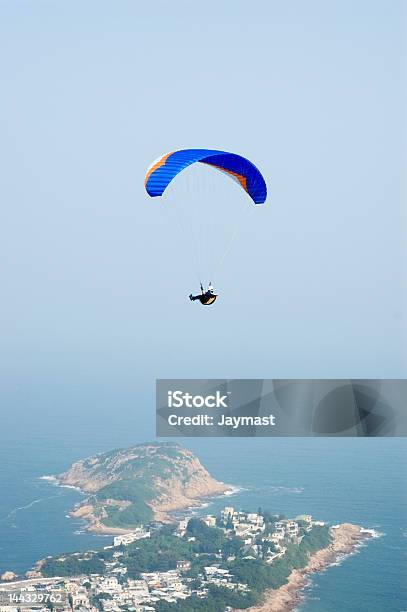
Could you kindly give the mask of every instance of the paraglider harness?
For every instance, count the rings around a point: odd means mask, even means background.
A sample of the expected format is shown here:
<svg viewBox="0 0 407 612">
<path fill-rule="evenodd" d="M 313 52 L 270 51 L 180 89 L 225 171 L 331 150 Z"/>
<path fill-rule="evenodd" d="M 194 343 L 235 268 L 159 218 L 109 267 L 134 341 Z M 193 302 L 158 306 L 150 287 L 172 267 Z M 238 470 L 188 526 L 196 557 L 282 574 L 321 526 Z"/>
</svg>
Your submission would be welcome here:
<svg viewBox="0 0 407 612">
<path fill-rule="evenodd" d="M 216 301 L 217 295 L 213 293 L 213 291 L 209 289 L 205 292 L 201 283 L 200 288 L 201 286 L 201 294 L 196 296 L 190 295 L 189 297 L 191 301 L 199 300 L 202 305 L 210 305 L 214 303 Z"/>
</svg>

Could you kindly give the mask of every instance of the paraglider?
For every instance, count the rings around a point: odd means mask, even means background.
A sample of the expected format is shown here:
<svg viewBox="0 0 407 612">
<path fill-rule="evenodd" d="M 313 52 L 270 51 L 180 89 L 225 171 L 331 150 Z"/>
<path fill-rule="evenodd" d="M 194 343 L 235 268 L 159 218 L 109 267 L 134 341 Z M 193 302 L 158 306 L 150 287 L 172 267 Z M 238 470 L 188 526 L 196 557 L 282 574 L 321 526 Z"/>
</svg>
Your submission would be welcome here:
<svg viewBox="0 0 407 612">
<path fill-rule="evenodd" d="M 145 187 L 148 194 L 152 197 L 162 196 L 167 187 L 177 174 L 192 164 L 197 162 L 207 164 L 227 174 L 236 180 L 252 199 L 254 204 L 263 204 L 267 196 L 267 189 L 265 181 L 262 175 L 255 165 L 247 159 L 239 155 L 222 151 L 203 149 L 186 149 L 165 154 L 152 163 L 147 171 L 145 179 Z"/>
<path fill-rule="evenodd" d="M 208 290 L 204 291 L 202 283 L 200 286 L 201 288 L 201 294 L 194 296 L 190 293 L 189 298 L 192 302 L 193 301 L 199 300 L 202 305 L 209 305 L 213 304 L 218 296 L 214 293 L 214 289 L 211 282 L 209 282 Z"/>
<path fill-rule="evenodd" d="M 251 161 L 240 155 L 224 151 L 208 149 L 185 149 L 167 153 L 156 160 L 149 166 L 145 178 L 145 188 L 150 197 L 161 197 L 174 178 L 183 170 L 196 163 L 206 164 L 234 179 L 249 196 L 253 204 L 258 205 L 265 203 L 267 196 L 267 186 L 264 178 L 258 169 Z M 189 298 L 192 302 L 197 300 L 203 305 L 210 305 L 214 303 L 217 297 L 210 282 L 209 289 L 205 292 L 201 282 L 201 293 L 195 296 L 190 294 Z"/>
</svg>

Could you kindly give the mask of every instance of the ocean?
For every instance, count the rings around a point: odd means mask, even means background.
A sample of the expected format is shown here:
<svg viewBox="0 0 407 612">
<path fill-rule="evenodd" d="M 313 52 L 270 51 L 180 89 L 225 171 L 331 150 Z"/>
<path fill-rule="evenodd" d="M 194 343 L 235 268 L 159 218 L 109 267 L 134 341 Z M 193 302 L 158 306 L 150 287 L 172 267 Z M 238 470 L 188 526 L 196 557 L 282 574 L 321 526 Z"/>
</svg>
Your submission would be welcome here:
<svg viewBox="0 0 407 612">
<path fill-rule="evenodd" d="M 300 607 L 301 612 L 401 612 L 407 609 L 407 441 L 399 438 L 363 438 L 216 439 L 203 438 L 179 441 L 198 455 L 213 476 L 235 487 L 235 494 L 212 499 L 203 511 L 213 513 L 227 504 L 240 509 L 255 509 L 259 507 L 290 516 L 307 513 L 330 523 L 353 522 L 376 531 L 378 536 L 323 573 L 314 575 L 305 592 L 306 596 Z M 10 569 L 20 574 L 25 571 L 38 559 L 52 554 L 101 546 L 110 543 L 111 537 L 91 535 L 85 532 L 83 522 L 68 517 L 68 510 L 83 497 L 75 489 L 58 487 L 47 477 L 65 470 L 73 460 L 88 456 L 96 452 L 147 441 L 148 437 L 141 431 L 135 436 L 128 424 L 117 424 L 114 430 L 101 423 L 94 426 L 90 436 L 88 426 L 78 427 L 77 421 L 55 429 L 52 419 L 37 426 L 33 418 L 28 428 L 8 430 L 0 449 L 0 573 Z"/>
</svg>

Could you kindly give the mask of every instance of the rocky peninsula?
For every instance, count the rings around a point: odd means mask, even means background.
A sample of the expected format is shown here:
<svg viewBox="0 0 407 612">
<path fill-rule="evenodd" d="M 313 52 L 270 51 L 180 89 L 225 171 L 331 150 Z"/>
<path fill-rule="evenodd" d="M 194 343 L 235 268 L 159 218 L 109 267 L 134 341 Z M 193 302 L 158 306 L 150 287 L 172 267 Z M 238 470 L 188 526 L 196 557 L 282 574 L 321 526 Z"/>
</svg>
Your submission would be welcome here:
<svg viewBox="0 0 407 612">
<path fill-rule="evenodd" d="M 201 505 L 203 498 L 219 495 L 231 490 L 229 486 L 214 479 L 203 466 L 192 452 L 174 443 L 146 443 L 129 448 L 102 453 L 76 462 L 64 473 L 56 477 L 57 483 L 62 486 L 71 486 L 88 495 L 86 499 L 75 507 L 70 513 L 72 517 L 86 520 L 89 531 L 108 534 L 117 534 L 130 532 L 135 526 L 153 521 L 168 522 L 170 512 Z"/>
<path fill-rule="evenodd" d="M 376 532 L 348 523 L 332 526 L 308 514 L 289 517 L 260 508 L 244 510 L 227 505 L 219 513 L 199 516 L 183 512 L 177 518 L 174 512 L 202 505 L 202 499 L 226 493 L 233 488 L 214 479 L 190 450 L 173 443 L 149 443 L 96 455 L 78 461 L 56 479 L 59 485 L 78 488 L 87 497 L 72 510 L 72 516 L 86 520 L 91 531 L 114 534 L 113 543 L 100 549 L 58 554 L 39 560 L 26 576 L 30 584 L 38 581 L 51 586 L 56 579 L 61 588 L 75 588 L 85 610 L 108 609 L 112 597 L 135 609 L 146 606 L 159 612 L 202 612 L 246 609 L 252 612 L 287 612 L 295 610 L 303 598 L 312 574 L 323 570 L 355 551 L 366 539 L 376 536 Z M 2 574 L 3 585 L 19 587 L 14 574 Z"/>
<path fill-rule="evenodd" d="M 294 569 L 289 576 L 286 584 L 277 589 L 271 589 L 266 591 L 263 598 L 263 602 L 257 606 L 249 608 L 249 612 L 289 612 L 297 608 L 303 597 L 303 590 L 309 580 L 310 575 L 317 572 L 321 572 L 344 556 L 351 554 L 360 546 L 363 541 L 374 536 L 373 530 L 366 530 L 356 525 L 345 523 L 330 528 L 331 542 L 329 546 L 318 551 L 311 555 L 306 566 L 300 570 Z"/>
</svg>

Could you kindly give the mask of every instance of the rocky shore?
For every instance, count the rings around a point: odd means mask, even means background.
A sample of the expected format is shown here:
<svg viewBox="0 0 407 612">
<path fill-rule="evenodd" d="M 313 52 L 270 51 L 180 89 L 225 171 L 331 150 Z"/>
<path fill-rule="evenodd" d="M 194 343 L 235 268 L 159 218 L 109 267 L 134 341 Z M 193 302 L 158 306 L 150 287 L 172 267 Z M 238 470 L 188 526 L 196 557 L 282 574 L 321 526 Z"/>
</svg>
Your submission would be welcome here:
<svg viewBox="0 0 407 612">
<path fill-rule="evenodd" d="M 86 522 L 86 531 L 103 535 L 121 535 L 127 533 L 132 530 L 118 527 L 113 527 L 104 525 L 101 519 L 96 514 L 94 505 L 85 501 L 85 502 L 75 507 L 68 513 L 71 518 L 82 520 Z"/>
<path fill-rule="evenodd" d="M 154 521 L 171 522 L 171 512 L 200 506 L 205 498 L 209 498 L 231 491 L 231 487 L 213 478 L 191 451 L 171 443 L 151 443 L 98 455 L 75 462 L 68 471 L 55 478 L 58 485 L 76 488 L 89 496 L 70 512 L 70 517 L 87 521 L 87 530 L 96 533 L 117 535 L 129 532 L 134 526 L 123 526 L 119 520 L 114 524 L 108 519 L 114 512 L 117 518 L 133 504 L 136 497 L 147 505 Z"/>
<path fill-rule="evenodd" d="M 311 556 L 307 565 L 302 570 L 294 570 L 290 575 L 287 583 L 278 589 L 266 591 L 262 605 L 250 608 L 249 612 L 289 612 L 295 609 L 299 604 L 303 597 L 303 589 L 308 584 L 309 577 L 312 573 L 319 572 L 325 569 L 344 555 L 350 554 L 367 538 L 373 537 L 373 533 L 356 525 L 350 524 L 342 524 L 331 528 L 332 542 L 330 546 L 317 552 Z"/>
</svg>

